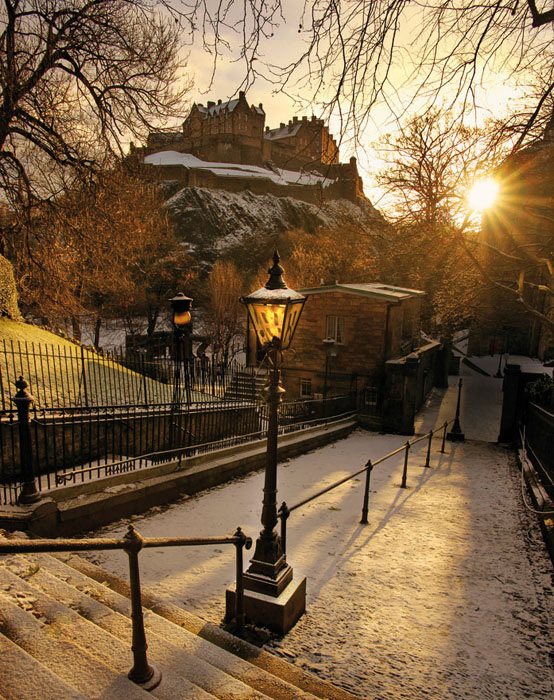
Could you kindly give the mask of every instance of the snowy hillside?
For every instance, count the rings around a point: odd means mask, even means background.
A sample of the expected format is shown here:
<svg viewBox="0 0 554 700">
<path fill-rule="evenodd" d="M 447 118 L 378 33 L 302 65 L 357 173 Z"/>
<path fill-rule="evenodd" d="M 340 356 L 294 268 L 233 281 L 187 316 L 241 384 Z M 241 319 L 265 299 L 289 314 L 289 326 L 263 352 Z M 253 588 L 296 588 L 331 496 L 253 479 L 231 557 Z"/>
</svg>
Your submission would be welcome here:
<svg viewBox="0 0 554 700">
<path fill-rule="evenodd" d="M 333 200 L 318 206 L 288 197 L 277 197 L 270 194 L 256 195 L 248 191 L 233 193 L 227 191 L 193 187 L 179 188 L 178 183 L 163 183 L 172 195 L 166 202 L 166 206 L 177 226 L 178 234 L 187 242 L 200 260 L 211 262 L 219 255 L 237 247 L 256 249 L 286 230 L 301 229 L 311 233 L 320 226 L 330 226 L 347 220 L 358 223 L 367 229 L 383 230 L 387 225 L 383 218 L 368 201 L 360 200 L 359 206 L 347 200 Z"/>
</svg>

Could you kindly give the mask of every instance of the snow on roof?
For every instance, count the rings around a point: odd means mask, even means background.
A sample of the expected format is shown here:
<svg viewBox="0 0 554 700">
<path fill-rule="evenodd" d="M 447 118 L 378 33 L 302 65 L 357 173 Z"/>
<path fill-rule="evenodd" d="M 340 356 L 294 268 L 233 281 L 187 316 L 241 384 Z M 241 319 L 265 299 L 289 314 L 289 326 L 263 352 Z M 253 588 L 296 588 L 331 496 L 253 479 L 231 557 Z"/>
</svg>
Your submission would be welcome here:
<svg viewBox="0 0 554 700">
<path fill-rule="evenodd" d="M 157 166 L 172 165 L 178 165 L 188 168 L 207 170 L 220 177 L 235 177 L 268 179 L 280 185 L 315 185 L 320 184 L 323 188 L 328 186 L 335 181 L 315 172 L 300 172 L 276 168 L 272 170 L 259 166 L 251 165 L 204 161 L 191 154 L 172 151 L 162 151 L 148 155 L 144 159 L 144 163 Z"/>
<path fill-rule="evenodd" d="M 264 132 L 264 138 L 270 140 L 275 140 L 284 138 L 296 135 L 299 129 L 303 122 L 299 121 L 297 122 Z"/>
<path fill-rule="evenodd" d="M 207 115 L 212 116 L 216 115 L 225 110 L 229 112 L 233 112 L 239 102 L 239 99 L 234 99 L 227 102 L 215 104 L 208 107 L 198 104 L 197 107 L 200 112 Z"/>
<path fill-rule="evenodd" d="M 334 285 L 326 285 L 318 287 L 298 290 L 303 294 L 307 295 L 327 293 L 341 291 L 350 294 L 380 299 L 393 303 L 397 303 L 411 297 L 417 297 L 425 295 L 425 292 L 408 288 L 404 288 L 377 282 L 373 283 L 345 284 L 336 282 Z"/>
</svg>

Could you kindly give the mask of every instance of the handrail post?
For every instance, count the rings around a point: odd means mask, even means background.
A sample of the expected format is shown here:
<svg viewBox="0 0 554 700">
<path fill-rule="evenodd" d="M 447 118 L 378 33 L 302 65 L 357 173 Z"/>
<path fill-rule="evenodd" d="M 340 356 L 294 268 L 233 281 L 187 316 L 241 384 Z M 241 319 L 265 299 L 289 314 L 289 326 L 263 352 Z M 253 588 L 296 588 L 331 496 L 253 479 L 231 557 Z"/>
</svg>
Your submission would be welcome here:
<svg viewBox="0 0 554 700">
<path fill-rule="evenodd" d="M 290 514 L 290 511 L 286 503 L 284 501 L 279 509 L 278 514 L 281 521 L 281 536 L 280 534 L 282 551 L 286 556 L 287 527 L 287 520 Z"/>
<path fill-rule="evenodd" d="M 128 530 L 123 539 L 124 547 L 129 559 L 129 569 L 131 596 L 132 642 L 132 649 L 134 661 L 133 667 L 128 674 L 128 678 L 135 683 L 142 686 L 146 691 L 157 687 L 161 680 L 161 673 L 147 662 L 147 647 L 142 608 L 138 555 L 143 546 L 143 539 L 133 526 L 129 525 Z"/>
<path fill-rule="evenodd" d="M 443 427 L 443 435 L 441 448 L 440 452 L 444 454 L 445 452 L 445 447 L 447 431 L 448 422 L 446 420 Z"/>
<path fill-rule="evenodd" d="M 361 524 L 368 524 L 368 508 L 369 504 L 370 482 L 371 474 L 373 467 L 371 461 L 372 460 L 368 460 L 366 467 L 366 477 L 364 498 L 362 510 Z"/>
<path fill-rule="evenodd" d="M 430 431 L 429 435 L 428 444 L 427 448 L 426 461 L 424 465 L 426 468 L 430 467 L 430 460 L 431 446 L 433 435 L 433 431 Z"/>
<path fill-rule="evenodd" d="M 18 415 L 19 446 L 20 452 L 20 462 L 23 482 L 21 491 L 18 497 L 17 502 L 22 505 L 32 504 L 38 502 L 41 498 L 40 490 L 34 473 L 33 464 L 32 441 L 30 423 L 30 407 L 33 402 L 33 398 L 27 390 L 28 384 L 21 375 L 15 383 L 18 390 L 12 400 L 15 403 Z"/>
<path fill-rule="evenodd" d="M 465 436 L 461 428 L 460 421 L 460 413 L 461 393 L 463 381 L 460 377 L 458 385 L 458 390 L 456 412 L 453 426 L 451 431 L 448 433 L 447 437 L 448 441 L 461 442 L 465 440 Z"/>
<path fill-rule="evenodd" d="M 243 547 L 250 549 L 252 545 L 252 539 L 245 536 L 241 528 L 237 526 L 237 529 L 233 536 L 237 538 L 235 542 L 236 556 L 236 583 L 235 606 L 236 632 L 241 637 L 244 633 L 245 623 L 244 600 L 243 569 Z"/>
<path fill-rule="evenodd" d="M 407 480 L 407 475 L 408 459 L 410 447 L 410 443 L 411 442 L 407 441 L 405 447 L 405 455 L 403 471 L 401 486 L 401 488 L 406 488 Z"/>
</svg>

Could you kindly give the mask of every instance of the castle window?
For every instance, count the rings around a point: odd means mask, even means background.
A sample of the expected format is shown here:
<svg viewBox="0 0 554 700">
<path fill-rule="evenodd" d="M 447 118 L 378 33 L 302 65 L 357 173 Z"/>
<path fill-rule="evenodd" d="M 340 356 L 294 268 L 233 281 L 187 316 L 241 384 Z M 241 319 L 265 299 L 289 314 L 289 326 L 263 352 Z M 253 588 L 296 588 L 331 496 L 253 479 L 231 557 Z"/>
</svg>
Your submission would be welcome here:
<svg viewBox="0 0 554 700">
<path fill-rule="evenodd" d="M 305 397 L 312 397 L 312 382 L 311 378 L 300 378 L 300 396 Z"/>
</svg>

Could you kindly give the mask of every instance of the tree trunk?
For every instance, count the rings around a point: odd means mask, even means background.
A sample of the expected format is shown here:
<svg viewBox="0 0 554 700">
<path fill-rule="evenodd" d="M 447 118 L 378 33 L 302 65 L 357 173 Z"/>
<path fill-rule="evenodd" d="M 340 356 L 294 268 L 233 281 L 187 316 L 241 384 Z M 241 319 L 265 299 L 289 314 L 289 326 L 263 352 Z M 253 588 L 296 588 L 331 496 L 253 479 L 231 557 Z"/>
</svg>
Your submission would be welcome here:
<svg viewBox="0 0 554 700">
<path fill-rule="evenodd" d="M 72 316 L 71 319 L 72 330 L 73 336 L 76 340 L 81 341 L 81 329 L 79 320 L 76 316 Z"/>
<path fill-rule="evenodd" d="M 147 312 L 147 336 L 150 338 L 153 334 L 155 330 L 159 314 L 158 310 L 154 311 L 149 309 Z"/>
<path fill-rule="evenodd" d="M 102 319 L 98 316 L 96 319 L 95 323 L 94 332 L 94 341 L 93 341 L 95 349 L 100 349 L 100 332 L 102 323 Z"/>
</svg>

